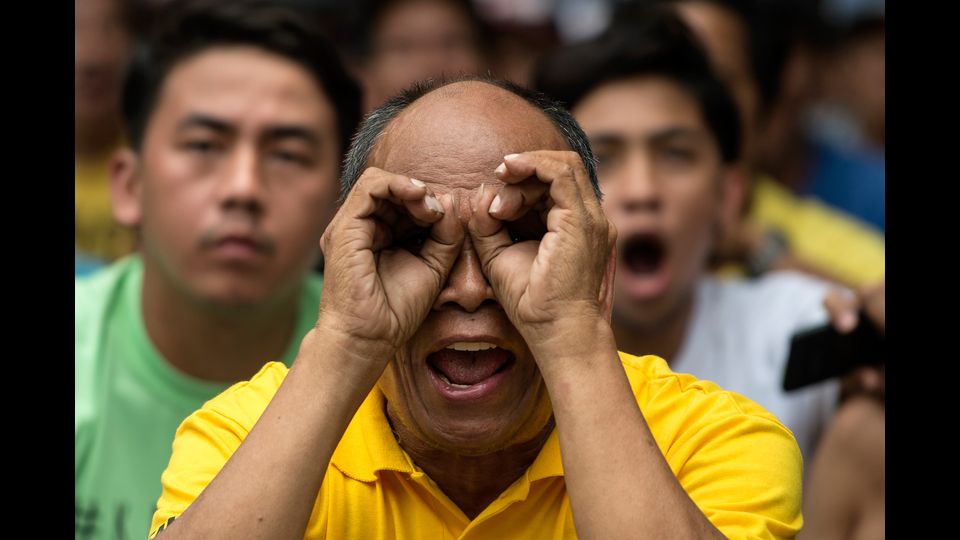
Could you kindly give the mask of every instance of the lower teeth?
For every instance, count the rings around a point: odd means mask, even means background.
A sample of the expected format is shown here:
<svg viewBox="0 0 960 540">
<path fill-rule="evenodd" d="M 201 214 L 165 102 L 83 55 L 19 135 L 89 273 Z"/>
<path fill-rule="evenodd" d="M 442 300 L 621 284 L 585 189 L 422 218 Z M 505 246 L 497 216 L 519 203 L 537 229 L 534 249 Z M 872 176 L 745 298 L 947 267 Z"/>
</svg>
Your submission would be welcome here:
<svg viewBox="0 0 960 540">
<path fill-rule="evenodd" d="M 467 385 L 452 383 L 443 373 L 439 373 L 439 377 L 447 384 L 455 388 L 461 389 L 465 389 L 470 387 L 473 385 Z"/>
</svg>

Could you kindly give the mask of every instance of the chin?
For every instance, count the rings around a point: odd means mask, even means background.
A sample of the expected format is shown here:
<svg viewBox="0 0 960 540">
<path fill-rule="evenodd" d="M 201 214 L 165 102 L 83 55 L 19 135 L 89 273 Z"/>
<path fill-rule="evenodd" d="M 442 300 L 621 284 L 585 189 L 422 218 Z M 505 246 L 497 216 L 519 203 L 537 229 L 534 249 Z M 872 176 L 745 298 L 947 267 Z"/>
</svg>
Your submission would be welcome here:
<svg viewBox="0 0 960 540">
<path fill-rule="evenodd" d="M 468 456 L 479 456 L 494 453 L 508 447 L 515 442 L 508 434 L 504 433 L 503 425 L 484 425 L 474 421 L 467 423 L 457 423 L 458 425 L 445 426 L 442 431 L 431 434 L 430 438 L 433 445 L 440 450 L 459 455 Z M 498 424 L 497 419 L 492 419 L 488 424 Z"/>
<path fill-rule="evenodd" d="M 614 304 L 613 321 L 616 325 L 640 331 L 653 331 L 658 329 L 671 319 L 671 315 L 677 308 L 677 302 L 665 295 L 651 299 L 640 301 L 627 298 L 616 298 Z"/>
<path fill-rule="evenodd" d="M 227 301 L 232 301 L 240 303 L 268 303 L 272 300 L 288 299 L 296 294 L 309 274 L 307 270 L 280 270 L 253 272 L 217 272 L 209 276 L 210 290 L 219 295 Z"/>
<path fill-rule="evenodd" d="M 249 283 L 239 282 L 235 280 L 224 280 L 217 283 L 209 283 L 199 290 L 199 295 L 207 304 L 230 308 L 241 309 L 262 307 L 269 302 L 271 295 L 261 286 L 255 286 Z"/>
<path fill-rule="evenodd" d="M 515 415 L 520 411 L 505 411 L 482 416 L 473 416 L 468 418 L 458 415 L 416 415 L 414 419 L 401 420 L 407 427 L 402 429 L 424 444 L 440 452 L 467 457 L 475 457 L 493 454 L 514 446 L 535 440 L 551 422 L 552 410 L 548 399 L 541 399 L 535 409 L 519 417 Z M 397 414 L 391 413 L 392 418 L 397 419 Z"/>
</svg>

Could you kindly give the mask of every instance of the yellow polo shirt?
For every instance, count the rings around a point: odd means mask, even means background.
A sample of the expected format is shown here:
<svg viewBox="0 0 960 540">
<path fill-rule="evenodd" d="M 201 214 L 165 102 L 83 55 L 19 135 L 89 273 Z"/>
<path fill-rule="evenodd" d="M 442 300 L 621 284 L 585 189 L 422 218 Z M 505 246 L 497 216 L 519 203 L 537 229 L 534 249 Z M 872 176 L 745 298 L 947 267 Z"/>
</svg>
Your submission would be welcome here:
<svg viewBox="0 0 960 540">
<path fill-rule="evenodd" d="M 802 465 L 799 449 L 791 433 L 771 414 L 749 399 L 688 375 L 673 373 L 662 359 L 652 356 L 636 357 L 621 353 L 621 359 L 639 405 L 667 461 L 688 494 L 715 526 L 729 538 L 791 538 L 799 531 L 802 521 L 800 509 Z M 375 388 L 361 405 L 332 456 L 306 529 L 305 538 L 354 539 L 506 539 L 510 538 L 569 539 L 577 537 L 564 482 L 558 436 L 555 429 L 530 468 L 472 522 L 399 447 L 385 418 L 383 394 Z M 162 476 L 163 489 L 151 526 L 151 539 L 167 521 L 181 514 L 211 481 L 252 428 L 285 377 L 288 369 L 281 363 L 269 363 L 248 382 L 240 382 L 206 404 L 182 423 L 175 437 L 171 461 Z"/>
</svg>

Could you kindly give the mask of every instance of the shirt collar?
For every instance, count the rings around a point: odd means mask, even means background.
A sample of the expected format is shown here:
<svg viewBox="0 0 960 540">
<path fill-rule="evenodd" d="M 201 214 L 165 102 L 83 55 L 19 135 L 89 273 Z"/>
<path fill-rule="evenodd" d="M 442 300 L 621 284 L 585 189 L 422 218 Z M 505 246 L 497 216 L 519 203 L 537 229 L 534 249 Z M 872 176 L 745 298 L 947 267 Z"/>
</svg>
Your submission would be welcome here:
<svg viewBox="0 0 960 540">
<path fill-rule="evenodd" d="M 348 477 L 365 482 L 376 482 L 379 471 L 389 470 L 409 474 L 415 473 L 417 468 L 407 453 L 401 448 L 394 435 L 385 414 L 385 399 L 379 388 L 375 386 L 361 405 L 347 428 L 331 458 L 331 464 Z M 537 457 L 527 471 L 525 476 L 529 482 L 556 476 L 563 476 L 558 435 L 555 427 Z"/>
<path fill-rule="evenodd" d="M 358 409 L 343 435 L 331 458 L 331 463 L 346 476 L 360 481 L 369 482 L 376 481 L 378 471 L 391 470 L 409 474 L 414 472 L 415 468 L 412 461 L 399 445 L 385 416 L 385 399 L 379 388 L 375 386 Z"/>
</svg>

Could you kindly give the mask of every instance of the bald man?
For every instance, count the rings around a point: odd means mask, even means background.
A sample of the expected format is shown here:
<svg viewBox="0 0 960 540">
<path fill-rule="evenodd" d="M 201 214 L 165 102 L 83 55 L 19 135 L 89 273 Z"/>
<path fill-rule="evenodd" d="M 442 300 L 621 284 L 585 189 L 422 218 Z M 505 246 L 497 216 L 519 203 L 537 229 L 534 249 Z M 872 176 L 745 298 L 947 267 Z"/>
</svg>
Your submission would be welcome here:
<svg viewBox="0 0 960 540">
<path fill-rule="evenodd" d="M 349 152 L 343 174 L 344 201 L 321 241 L 327 266 L 317 325 L 304 339 L 292 369 L 271 362 L 249 381 L 235 385 L 188 418 L 178 431 L 152 528 L 154 538 L 260 538 L 616 538 L 793 537 L 800 528 L 800 454 L 792 435 L 776 418 L 751 401 L 690 376 L 672 373 L 661 358 L 618 353 L 610 325 L 616 233 L 601 211 L 593 157 L 582 131 L 566 111 L 543 97 L 501 81 L 466 79 L 418 86 L 387 102 L 366 119 Z"/>
</svg>

